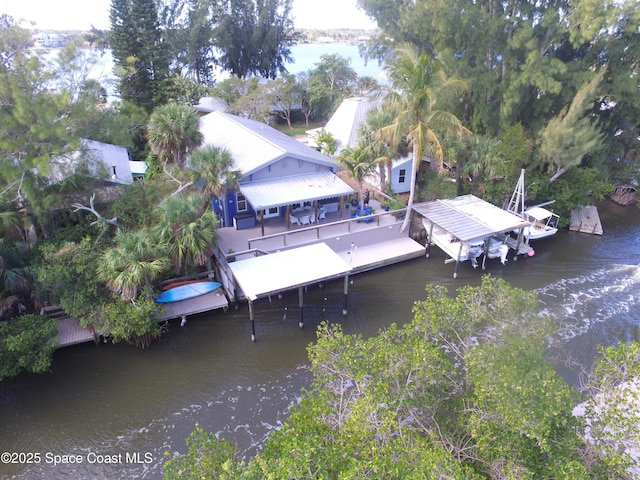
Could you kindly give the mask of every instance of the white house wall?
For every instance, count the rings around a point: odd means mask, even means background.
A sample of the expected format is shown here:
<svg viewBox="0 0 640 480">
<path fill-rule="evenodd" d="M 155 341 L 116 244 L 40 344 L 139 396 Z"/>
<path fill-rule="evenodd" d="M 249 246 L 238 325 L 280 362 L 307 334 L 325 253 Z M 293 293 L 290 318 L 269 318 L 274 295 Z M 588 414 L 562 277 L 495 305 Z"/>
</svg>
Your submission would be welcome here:
<svg viewBox="0 0 640 480">
<path fill-rule="evenodd" d="M 397 164 L 394 164 L 392 168 L 392 172 L 390 184 L 393 192 L 396 193 L 405 193 L 410 191 L 411 183 L 411 179 L 412 159 L 407 159 L 409 160 L 404 160 Z M 405 171 L 404 182 L 400 182 L 402 169 Z"/>
</svg>

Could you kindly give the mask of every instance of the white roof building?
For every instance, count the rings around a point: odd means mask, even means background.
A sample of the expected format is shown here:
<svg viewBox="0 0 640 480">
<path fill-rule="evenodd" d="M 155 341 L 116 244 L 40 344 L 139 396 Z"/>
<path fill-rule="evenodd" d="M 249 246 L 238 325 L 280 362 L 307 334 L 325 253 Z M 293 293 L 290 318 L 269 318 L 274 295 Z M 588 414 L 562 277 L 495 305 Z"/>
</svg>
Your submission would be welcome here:
<svg viewBox="0 0 640 480">
<path fill-rule="evenodd" d="M 336 155 L 347 146 L 351 147 L 355 146 L 359 139 L 358 130 L 360 126 L 366 119 L 368 112 L 374 109 L 379 109 L 381 104 L 380 100 L 367 97 L 352 97 L 344 100 L 326 124 L 324 128 L 327 132 L 331 133 L 337 141 L 337 148 Z M 314 139 L 315 134 L 321 129 L 320 128 L 307 131 L 309 146 L 317 146 Z"/>
</svg>

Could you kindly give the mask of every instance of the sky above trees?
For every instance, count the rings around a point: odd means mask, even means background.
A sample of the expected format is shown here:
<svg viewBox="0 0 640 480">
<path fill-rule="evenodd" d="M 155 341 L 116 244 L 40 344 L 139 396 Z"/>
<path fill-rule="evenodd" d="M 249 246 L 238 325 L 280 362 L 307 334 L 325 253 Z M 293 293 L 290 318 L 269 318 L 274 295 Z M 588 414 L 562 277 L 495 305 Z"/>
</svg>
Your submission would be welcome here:
<svg viewBox="0 0 640 480">
<path fill-rule="evenodd" d="M 10 15 L 17 19 L 22 18 L 36 22 L 37 29 L 57 29 L 61 30 L 70 29 L 89 30 L 92 25 L 99 29 L 109 29 L 109 11 L 111 0 L 60 0 L 53 2 L 49 0 L 0 0 L 0 14 L 5 13 Z M 356 8 L 356 0 L 324 0 L 320 2 L 313 0 L 294 0 L 293 14 L 297 28 L 317 28 L 321 29 L 342 28 L 375 28 L 375 24 L 361 11 Z"/>
</svg>

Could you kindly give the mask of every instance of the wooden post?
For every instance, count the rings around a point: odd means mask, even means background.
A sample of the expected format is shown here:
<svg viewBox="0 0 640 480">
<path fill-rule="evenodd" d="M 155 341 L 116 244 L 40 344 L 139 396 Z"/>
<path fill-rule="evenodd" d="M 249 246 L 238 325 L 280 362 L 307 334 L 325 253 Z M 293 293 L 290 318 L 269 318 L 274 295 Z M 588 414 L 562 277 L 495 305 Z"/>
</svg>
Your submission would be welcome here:
<svg viewBox="0 0 640 480">
<path fill-rule="evenodd" d="M 256 340 L 255 327 L 254 312 L 252 299 L 248 301 L 249 308 L 249 312 L 251 324 L 251 339 L 254 343 Z"/>
<path fill-rule="evenodd" d="M 286 220 L 287 230 L 290 230 L 291 228 L 290 216 L 291 212 L 291 205 L 287 205 L 285 214 Z"/>
<path fill-rule="evenodd" d="M 304 324 L 304 308 L 303 291 L 303 287 L 299 287 L 298 289 L 299 297 L 299 305 L 300 311 L 299 328 L 303 328 Z"/>
<path fill-rule="evenodd" d="M 265 226 L 264 217 L 265 211 L 263 208 L 261 211 L 260 209 L 260 214 L 261 232 L 261 236 L 263 236 L 264 238 L 265 232 L 264 228 Z"/>
<path fill-rule="evenodd" d="M 344 278 L 344 293 L 343 312 L 343 316 L 346 316 L 348 312 L 347 307 L 348 292 L 349 276 L 347 273 Z"/>
</svg>

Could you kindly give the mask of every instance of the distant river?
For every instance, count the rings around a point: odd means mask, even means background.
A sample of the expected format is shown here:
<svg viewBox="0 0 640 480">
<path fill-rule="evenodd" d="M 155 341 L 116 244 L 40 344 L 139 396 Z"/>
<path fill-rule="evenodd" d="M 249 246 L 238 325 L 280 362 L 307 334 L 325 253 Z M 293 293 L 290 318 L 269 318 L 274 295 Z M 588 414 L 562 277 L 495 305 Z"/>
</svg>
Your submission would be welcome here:
<svg viewBox="0 0 640 480">
<path fill-rule="evenodd" d="M 290 73 L 300 73 L 315 68 L 315 64 L 319 62 L 322 55 L 327 54 L 336 54 L 348 59 L 351 61 L 351 66 L 359 77 L 366 76 L 372 77 L 379 81 L 385 81 L 384 69 L 374 60 L 366 61 L 359 55 L 359 48 L 357 45 L 337 44 L 329 43 L 331 44 L 303 44 L 297 45 L 292 48 L 292 55 L 295 61 L 287 65 L 287 68 Z"/>
<path fill-rule="evenodd" d="M 351 61 L 350 65 L 359 77 L 367 76 L 372 77 L 381 82 L 385 82 L 386 77 L 383 68 L 376 60 L 366 61 L 359 55 L 359 45 L 331 43 L 324 44 L 300 44 L 292 47 L 293 62 L 287 63 L 286 67 L 289 73 L 297 74 L 314 69 L 323 54 L 336 54 Z M 91 70 L 90 76 L 103 84 L 109 92 L 110 96 L 115 96 L 113 69 L 113 60 L 109 49 L 101 55 L 96 51 L 87 50 L 87 54 L 98 57 L 97 65 Z M 225 78 L 227 74 L 219 71 L 219 79 Z M 52 52 L 56 52 L 55 48 Z"/>
</svg>

